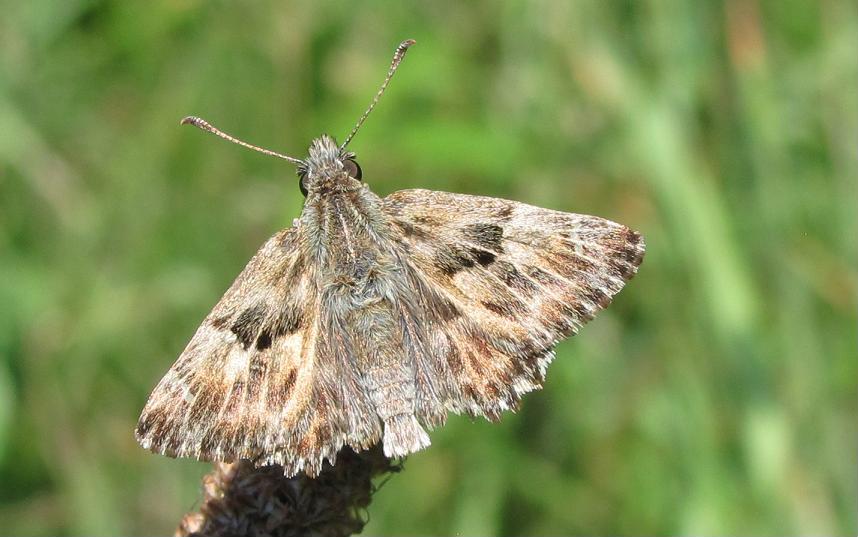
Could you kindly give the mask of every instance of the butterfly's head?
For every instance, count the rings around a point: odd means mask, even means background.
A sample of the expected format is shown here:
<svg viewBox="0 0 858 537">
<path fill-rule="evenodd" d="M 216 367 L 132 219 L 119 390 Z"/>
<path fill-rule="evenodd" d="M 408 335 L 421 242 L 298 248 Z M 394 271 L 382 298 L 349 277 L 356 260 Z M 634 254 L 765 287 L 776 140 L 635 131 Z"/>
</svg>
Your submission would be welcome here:
<svg viewBox="0 0 858 537">
<path fill-rule="evenodd" d="M 297 170 L 300 180 L 300 188 L 305 197 L 310 193 L 319 193 L 353 188 L 358 185 L 362 175 L 361 169 L 355 160 L 354 153 L 349 152 L 337 145 L 333 138 L 327 135 L 322 135 L 311 143 L 309 150 L 309 156 L 299 165 Z"/>
</svg>

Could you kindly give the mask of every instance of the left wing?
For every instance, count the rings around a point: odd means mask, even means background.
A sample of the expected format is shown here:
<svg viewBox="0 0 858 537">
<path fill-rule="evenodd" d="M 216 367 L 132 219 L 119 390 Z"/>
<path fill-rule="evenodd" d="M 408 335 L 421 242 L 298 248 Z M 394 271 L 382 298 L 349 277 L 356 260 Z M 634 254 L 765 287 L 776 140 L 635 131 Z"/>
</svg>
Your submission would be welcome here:
<svg viewBox="0 0 858 537">
<path fill-rule="evenodd" d="M 402 307 L 401 319 L 415 352 L 418 419 L 430 428 L 444 422 L 447 410 L 496 420 L 504 409 L 516 408 L 521 395 L 541 386 L 556 342 L 572 334 L 604 308 L 636 272 L 645 252 L 642 235 L 620 224 L 596 217 L 553 211 L 501 199 L 423 190 L 407 190 L 394 193 L 383 199 L 384 211 L 390 220 L 394 240 L 400 244 L 418 303 Z"/>
<path fill-rule="evenodd" d="M 344 443 L 358 450 L 370 447 L 381 438 L 381 426 L 361 386 L 348 349 L 329 328 L 330 320 L 320 309 L 313 268 L 305 259 L 298 230 L 292 228 L 280 232 L 265 243 L 203 322 L 179 358 L 154 389 L 140 417 L 135 435 L 143 447 L 170 456 L 187 456 L 214 461 L 252 460 L 255 464 L 281 464 L 288 476 L 304 470 L 312 476 L 319 472 L 325 459 L 332 463 Z"/>
</svg>

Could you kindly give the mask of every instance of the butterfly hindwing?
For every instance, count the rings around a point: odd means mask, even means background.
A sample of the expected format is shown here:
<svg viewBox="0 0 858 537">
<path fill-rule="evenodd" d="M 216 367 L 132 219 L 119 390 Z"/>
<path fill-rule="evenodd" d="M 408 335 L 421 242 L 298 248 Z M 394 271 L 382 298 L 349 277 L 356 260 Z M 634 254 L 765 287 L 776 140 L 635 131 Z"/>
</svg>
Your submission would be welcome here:
<svg viewBox="0 0 858 537">
<path fill-rule="evenodd" d="M 404 313 L 425 329 L 418 331 L 422 352 L 416 357 L 419 417 L 430 426 L 443 422 L 446 410 L 497 419 L 503 410 L 516 407 L 522 394 L 541 386 L 556 343 L 571 334 L 609 304 L 614 296 L 635 273 L 645 251 L 642 236 L 626 227 L 598 217 L 552 211 L 501 199 L 423 190 L 406 190 L 393 193 L 384 199 L 384 208 L 407 255 L 404 262 L 414 271 L 413 278 L 423 297 L 417 310 Z"/>
</svg>

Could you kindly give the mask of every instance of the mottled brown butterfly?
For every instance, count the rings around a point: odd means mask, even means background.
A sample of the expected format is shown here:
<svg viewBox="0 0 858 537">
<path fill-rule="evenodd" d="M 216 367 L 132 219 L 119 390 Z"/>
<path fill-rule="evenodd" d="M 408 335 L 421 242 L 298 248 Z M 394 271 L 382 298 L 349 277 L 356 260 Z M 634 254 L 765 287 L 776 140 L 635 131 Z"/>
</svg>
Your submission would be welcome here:
<svg viewBox="0 0 858 537">
<path fill-rule="evenodd" d="M 598 217 L 560 212 L 495 198 L 422 190 L 403 190 L 380 199 L 365 184 L 354 153 L 345 150 L 388 85 L 412 40 L 398 46 L 386 78 L 371 104 L 341 146 L 326 134 L 311 142 L 308 158 L 301 160 L 247 144 L 192 116 L 182 120 L 240 145 L 295 163 L 305 201 L 300 219 L 265 243 L 203 322 L 182 354 L 153 391 L 140 417 L 135 436 L 144 447 L 163 454 L 217 461 L 251 460 L 255 465 L 280 464 L 288 476 L 303 471 L 313 476 L 346 445 L 361 451 L 381 441 L 388 457 L 404 456 L 430 445 L 427 431 L 444 423 L 449 411 L 496 421 L 504 410 L 516 409 L 523 394 L 541 387 L 557 341 L 573 334 L 613 299 L 642 262 L 644 243 L 640 234 L 624 226 Z"/>
</svg>

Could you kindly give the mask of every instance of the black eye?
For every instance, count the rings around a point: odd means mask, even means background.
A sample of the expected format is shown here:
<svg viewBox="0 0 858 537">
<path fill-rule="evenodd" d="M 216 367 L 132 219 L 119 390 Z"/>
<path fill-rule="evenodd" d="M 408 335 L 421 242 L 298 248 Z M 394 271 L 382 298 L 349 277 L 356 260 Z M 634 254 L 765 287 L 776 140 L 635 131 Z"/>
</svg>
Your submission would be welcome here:
<svg viewBox="0 0 858 537">
<path fill-rule="evenodd" d="M 306 186 L 305 187 L 306 174 L 302 173 L 300 174 L 299 175 L 299 188 L 303 196 L 305 197 L 309 194 L 308 193 Z"/>
<path fill-rule="evenodd" d="M 351 177 L 360 181 L 362 177 L 362 171 L 360 167 L 354 160 L 350 159 L 346 159 L 343 163 L 344 169 L 349 175 Z"/>
</svg>

